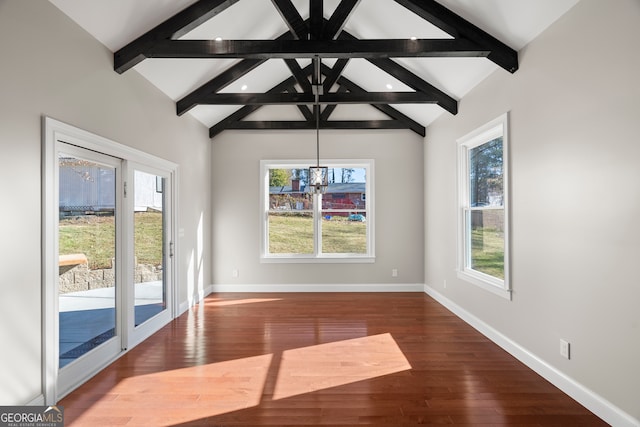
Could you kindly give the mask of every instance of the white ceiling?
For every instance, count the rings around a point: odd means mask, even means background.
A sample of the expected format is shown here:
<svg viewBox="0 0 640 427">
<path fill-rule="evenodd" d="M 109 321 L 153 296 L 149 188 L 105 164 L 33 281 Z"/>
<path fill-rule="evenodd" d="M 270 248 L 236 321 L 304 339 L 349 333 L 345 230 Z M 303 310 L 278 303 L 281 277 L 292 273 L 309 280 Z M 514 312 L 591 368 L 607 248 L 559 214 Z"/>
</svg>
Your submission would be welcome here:
<svg viewBox="0 0 640 427">
<path fill-rule="evenodd" d="M 113 52 L 118 50 L 191 4 L 196 0 L 49 0 L 83 28 Z M 522 48 L 580 0 L 437 0 L 443 5 L 516 50 Z M 185 35 L 182 39 L 273 39 L 289 30 L 270 0 L 242 0 Z M 357 38 L 397 39 L 413 37 L 424 38 L 450 38 L 450 36 L 392 0 L 362 0 L 343 28 Z M 175 101 L 180 99 L 210 80 L 239 60 L 231 59 L 147 59 L 136 66 L 135 70 Z M 397 62 L 432 85 L 458 100 L 496 69 L 508 73 L 486 58 L 396 58 Z M 265 92 L 292 75 L 281 59 L 271 59 L 225 88 L 220 92 L 242 92 L 242 86 L 246 85 L 246 92 Z M 363 59 L 352 59 L 342 74 L 368 91 L 412 91 L 408 87 Z M 427 104 L 403 104 L 392 106 L 426 127 L 441 114 L 449 114 L 437 105 Z M 201 106 L 192 109 L 190 113 L 208 127 L 212 126 L 239 108 L 239 106 Z M 378 119 L 386 117 L 372 107 L 338 106 L 331 119 Z M 251 118 L 258 116 L 281 120 L 304 120 L 297 108 L 290 106 L 267 106 L 258 110 Z M 309 18 L 309 0 L 292 0 L 303 18 Z M 324 0 L 324 16 L 328 19 L 341 0 Z M 324 63 L 333 65 L 333 60 L 325 58 Z M 304 67 L 309 61 L 300 60 L 300 65 Z"/>
</svg>

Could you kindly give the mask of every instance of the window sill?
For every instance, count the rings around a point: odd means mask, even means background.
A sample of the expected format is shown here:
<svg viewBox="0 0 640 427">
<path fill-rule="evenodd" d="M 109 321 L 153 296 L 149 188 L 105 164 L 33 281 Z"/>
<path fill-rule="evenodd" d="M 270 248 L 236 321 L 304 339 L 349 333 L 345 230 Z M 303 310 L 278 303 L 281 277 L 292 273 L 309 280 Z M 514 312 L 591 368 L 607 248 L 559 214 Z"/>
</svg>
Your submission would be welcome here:
<svg viewBox="0 0 640 427">
<path fill-rule="evenodd" d="M 477 286 L 483 289 L 499 296 L 508 300 L 511 300 L 512 293 L 511 289 L 506 288 L 504 284 L 502 286 L 491 281 L 487 280 L 481 277 L 485 275 L 478 274 L 472 271 L 470 272 L 458 270 L 457 273 L 458 278 L 468 282 Z"/>
<path fill-rule="evenodd" d="M 314 264 L 331 263 L 335 264 L 346 263 L 358 263 L 362 264 L 369 263 L 375 263 L 375 256 L 345 256 L 339 257 L 335 256 L 315 257 L 305 257 L 299 256 L 295 257 L 289 256 L 262 256 L 260 262 L 263 263 L 289 263 L 293 264 L 302 263 Z"/>
</svg>

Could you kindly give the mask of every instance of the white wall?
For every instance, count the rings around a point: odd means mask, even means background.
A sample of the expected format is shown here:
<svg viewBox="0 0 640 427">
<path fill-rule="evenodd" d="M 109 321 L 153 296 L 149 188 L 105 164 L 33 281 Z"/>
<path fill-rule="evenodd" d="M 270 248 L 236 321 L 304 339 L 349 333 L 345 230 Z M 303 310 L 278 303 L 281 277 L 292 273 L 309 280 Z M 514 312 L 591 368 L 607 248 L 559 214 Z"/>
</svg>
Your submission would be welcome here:
<svg viewBox="0 0 640 427">
<path fill-rule="evenodd" d="M 424 200 L 422 163 L 423 153 L 422 137 L 410 131 L 346 131 L 320 130 L 321 158 L 336 159 L 375 159 L 375 224 L 376 262 L 371 264 L 265 264 L 260 262 L 260 159 L 315 159 L 315 131 L 260 132 L 254 131 L 226 131 L 213 138 L 213 284 L 228 289 L 276 289 L 273 285 L 301 285 L 287 288 L 304 290 L 305 285 L 337 285 L 348 284 L 363 285 L 362 290 L 373 289 L 370 284 L 393 286 L 424 283 L 423 269 L 424 251 L 423 232 Z M 398 277 L 392 277 L 390 271 L 394 268 L 398 270 Z M 238 278 L 232 277 L 232 269 L 238 269 Z M 340 288 L 329 286 L 324 288 L 335 290 Z M 262 288 L 253 285 L 269 285 Z"/>
<path fill-rule="evenodd" d="M 520 53 L 520 69 L 513 76 L 499 69 L 462 100 L 458 116 L 446 117 L 429 126 L 425 143 L 426 237 L 426 285 L 555 368 L 636 419 L 640 419 L 640 287 L 636 268 L 640 257 L 640 139 L 640 49 L 640 3 L 636 0 L 583 0 Z M 510 116 L 512 271 L 513 301 L 507 301 L 456 278 L 456 139 L 509 110 Z M 563 359 L 559 353 L 559 338 L 571 342 L 571 360 Z"/>
<path fill-rule="evenodd" d="M 25 404 L 41 394 L 41 183 L 41 118 L 45 115 L 179 164 L 179 227 L 183 232 L 179 241 L 180 301 L 187 301 L 189 286 L 196 293 L 210 283 L 209 254 L 210 193 L 209 162 L 211 143 L 206 128 L 189 116 L 176 117 L 175 104 L 134 71 L 119 75 L 113 71 L 112 53 L 99 43 L 47 1 L 0 0 L 0 154 L 2 161 L 0 172 L 0 237 L 0 344 L 0 405 Z"/>
</svg>

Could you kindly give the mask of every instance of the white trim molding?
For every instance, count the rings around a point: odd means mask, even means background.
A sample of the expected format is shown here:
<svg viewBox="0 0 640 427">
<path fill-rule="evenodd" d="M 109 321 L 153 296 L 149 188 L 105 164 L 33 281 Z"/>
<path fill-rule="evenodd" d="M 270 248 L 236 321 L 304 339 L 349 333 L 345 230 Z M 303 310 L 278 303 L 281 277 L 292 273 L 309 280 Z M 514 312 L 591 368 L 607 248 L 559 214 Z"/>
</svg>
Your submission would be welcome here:
<svg viewBox="0 0 640 427">
<path fill-rule="evenodd" d="M 186 300 L 179 303 L 177 317 L 183 314 L 188 311 L 192 307 L 197 305 L 201 302 L 210 294 L 214 292 L 213 285 L 209 285 L 204 289 L 198 291 L 197 295 L 197 299 L 191 300 L 193 301 Z"/>
<path fill-rule="evenodd" d="M 424 285 L 424 292 L 453 313 L 503 349 L 588 409 L 608 423 L 617 427 L 640 427 L 640 420 L 636 419 L 604 398 L 567 375 L 511 339 L 504 335 L 437 291 L 429 285 Z"/>
<path fill-rule="evenodd" d="M 311 292 L 317 293 L 342 292 L 424 292 L 424 284 L 418 283 L 397 284 L 392 284 L 215 284 L 211 285 L 214 292 L 262 293 L 279 292 L 288 293 Z"/>
</svg>

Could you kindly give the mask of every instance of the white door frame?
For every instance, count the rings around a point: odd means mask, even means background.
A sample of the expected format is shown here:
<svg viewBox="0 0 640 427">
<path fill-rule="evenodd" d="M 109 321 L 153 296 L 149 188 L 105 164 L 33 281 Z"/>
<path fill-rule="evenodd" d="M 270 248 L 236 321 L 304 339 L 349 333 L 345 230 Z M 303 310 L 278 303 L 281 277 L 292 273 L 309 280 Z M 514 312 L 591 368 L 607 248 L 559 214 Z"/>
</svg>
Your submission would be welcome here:
<svg viewBox="0 0 640 427">
<path fill-rule="evenodd" d="M 126 348 L 131 348 L 143 341 L 171 320 L 178 311 L 174 310 L 175 304 L 174 274 L 175 270 L 173 260 L 175 256 L 175 228 L 173 206 L 175 206 L 174 199 L 175 192 L 174 177 L 175 173 L 169 170 L 131 161 L 126 164 L 126 180 L 128 184 L 127 196 L 124 205 L 125 213 L 124 217 L 128 225 L 127 229 L 133 231 L 135 196 L 135 181 L 134 177 L 135 171 L 139 171 L 163 177 L 164 181 L 163 187 L 164 205 L 167 209 L 162 208 L 165 219 L 166 229 L 163 237 L 164 243 L 165 268 L 163 272 L 163 280 L 166 287 L 166 309 L 136 327 L 132 321 L 135 317 L 135 295 L 133 286 L 126 286 L 127 300 L 134 303 L 124 307 L 127 311 L 126 333 L 127 339 Z M 135 265 L 131 262 L 131 255 L 127 261 L 126 273 L 128 278 L 133 277 Z M 133 239 L 127 239 L 127 253 L 134 255 L 134 248 Z"/>
<path fill-rule="evenodd" d="M 58 218 L 59 213 L 58 166 L 58 153 L 60 144 L 65 143 L 121 159 L 126 170 L 128 162 L 135 163 L 161 171 L 171 178 L 170 192 L 172 201 L 170 215 L 171 221 L 167 238 L 176 243 L 175 235 L 177 223 L 177 180 L 178 168 L 176 164 L 121 144 L 48 117 L 43 118 L 42 154 L 42 318 L 42 387 L 45 404 L 52 405 L 73 389 L 101 370 L 109 363 L 139 342 L 131 343 L 127 335 L 128 327 L 121 327 L 122 340 L 120 344 L 123 350 L 116 356 L 106 361 L 91 372 L 80 375 L 73 387 L 58 388 L 59 373 L 58 302 Z M 170 320 L 178 315 L 177 304 L 178 289 L 176 285 L 177 269 L 177 247 L 174 243 L 174 258 L 167 258 L 167 263 L 171 264 L 169 282 L 174 285 L 167 291 L 170 296 L 167 307 L 170 313 Z M 127 225 L 123 224 L 121 228 L 124 232 L 119 241 L 125 242 L 131 234 L 131 230 L 127 230 Z M 122 253 L 120 262 L 129 263 L 128 254 Z M 123 273 L 130 271 L 126 265 L 119 270 Z M 121 277 L 122 285 L 126 288 L 125 278 Z M 117 193 L 122 196 L 123 192 L 121 187 Z M 126 251 L 125 245 L 119 246 Z M 125 312 L 124 319 L 128 320 Z"/>
</svg>

